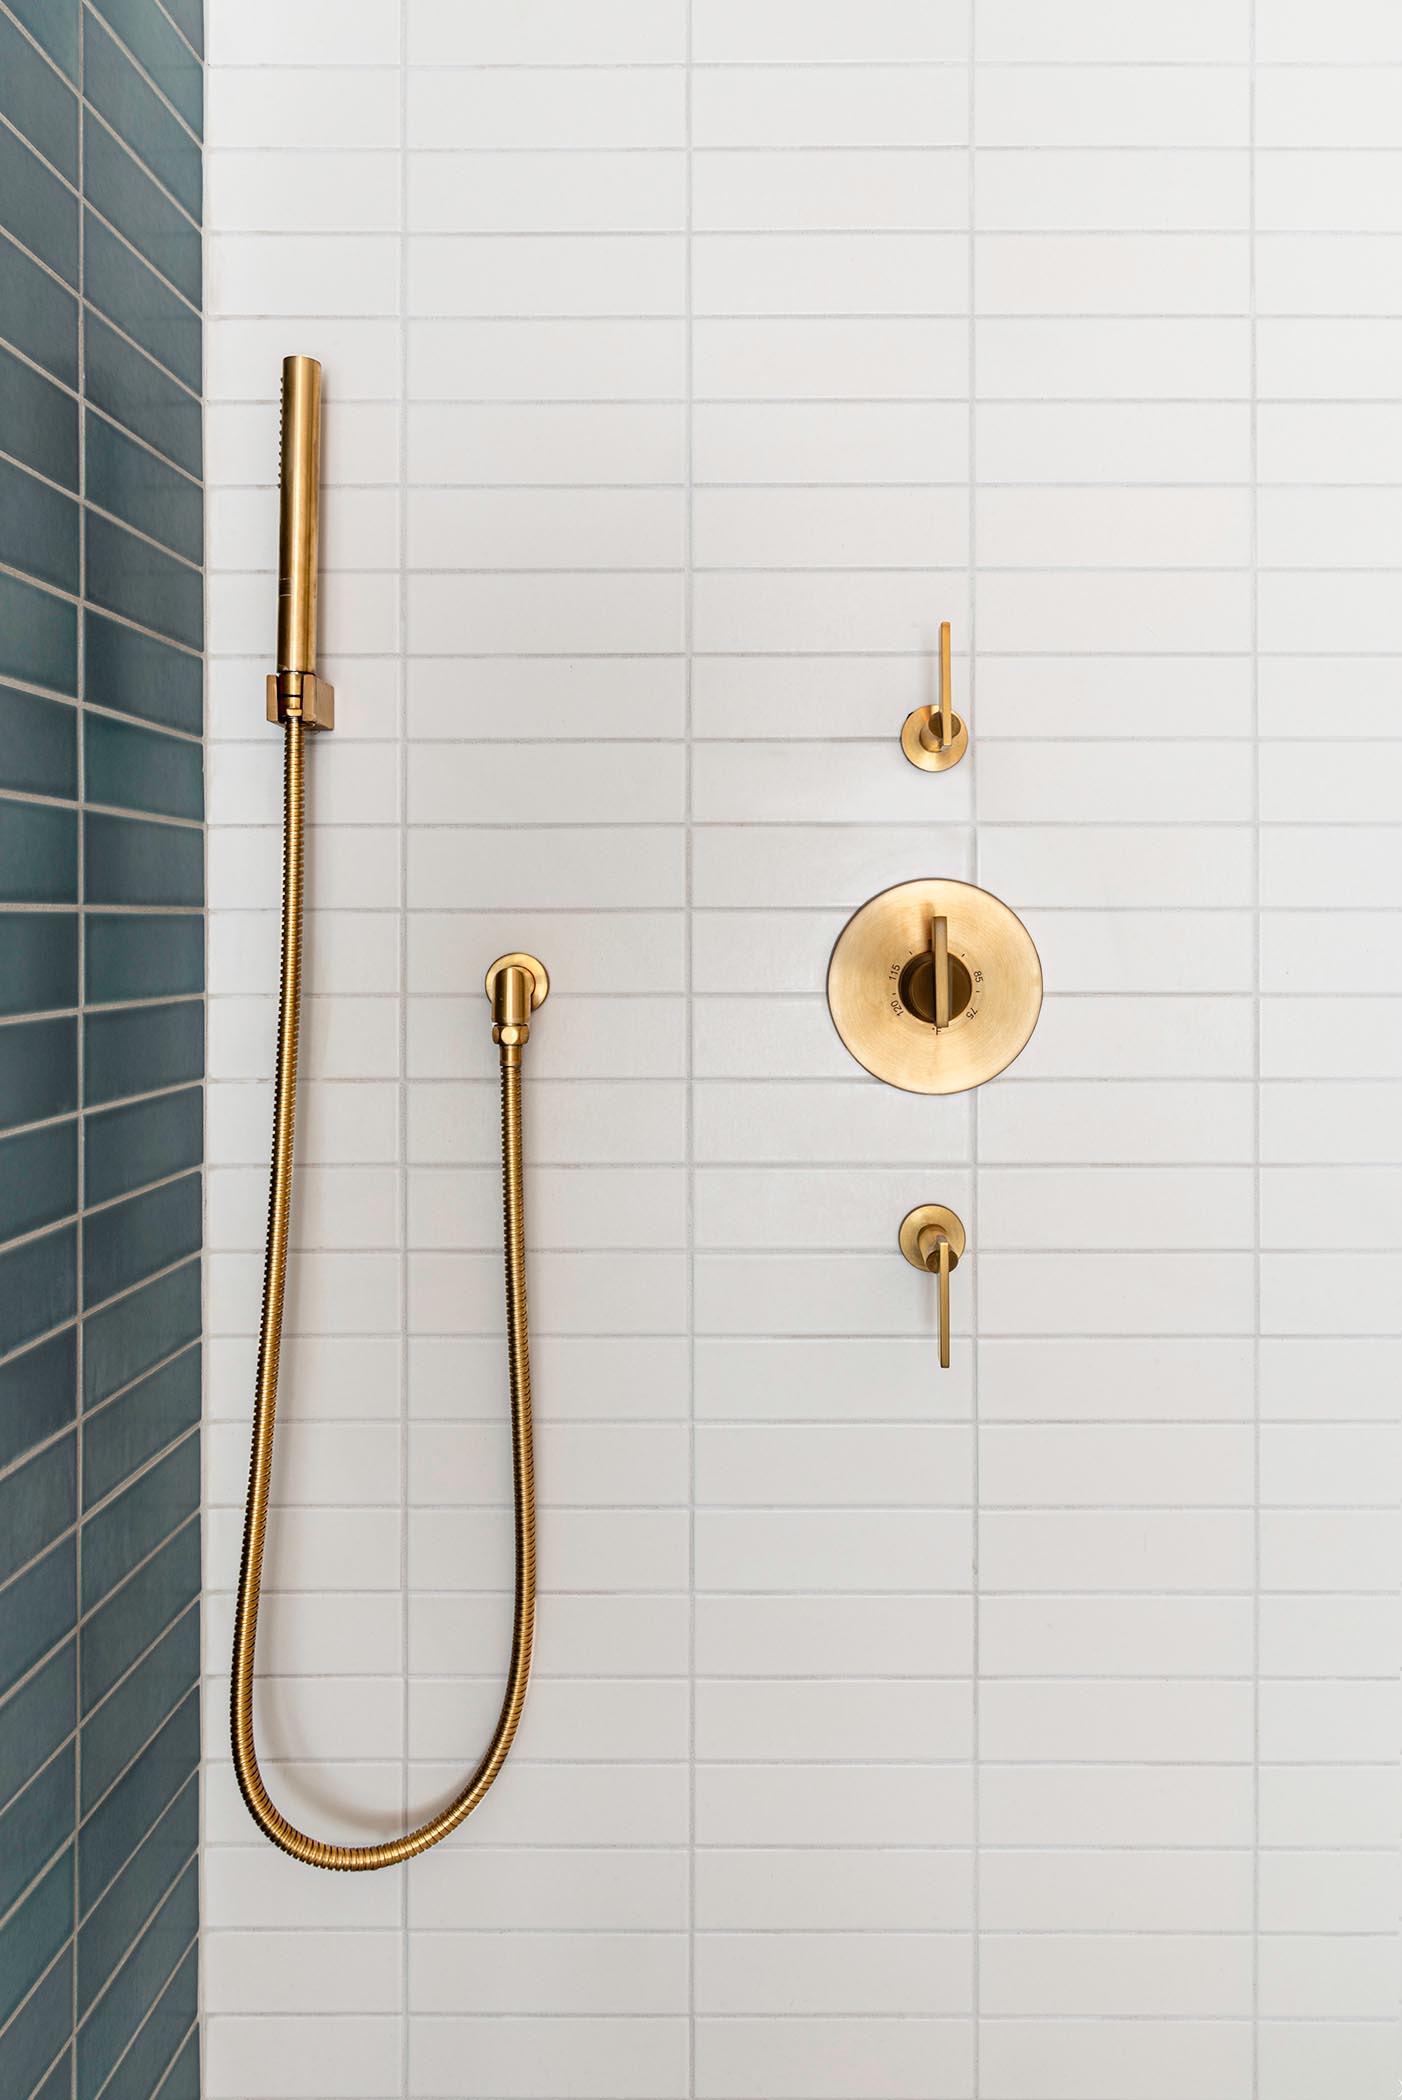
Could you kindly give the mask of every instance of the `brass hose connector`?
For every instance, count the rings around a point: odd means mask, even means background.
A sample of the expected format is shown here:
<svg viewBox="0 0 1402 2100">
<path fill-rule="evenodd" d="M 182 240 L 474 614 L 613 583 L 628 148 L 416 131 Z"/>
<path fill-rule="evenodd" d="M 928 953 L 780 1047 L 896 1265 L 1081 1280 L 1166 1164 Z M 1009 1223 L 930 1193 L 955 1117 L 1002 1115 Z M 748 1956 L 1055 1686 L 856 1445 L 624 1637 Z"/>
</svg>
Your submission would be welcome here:
<svg viewBox="0 0 1402 2100">
<path fill-rule="evenodd" d="M 488 1792 L 507 1757 L 523 1711 L 530 1671 L 535 1613 L 535 1500 L 524 1223 L 521 1049 L 529 1034 L 528 1012 L 545 998 L 549 978 L 532 957 L 505 957 L 489 974 L 494 1036 L 500 1044 L 504 1245 L 515 1547 L 515 1582 L 511 1652 L 501 1706 L 486 1751 L 453 1802 L 416 1828 L 379 1844 L 343 1845 L 314 1837 L 298 1829 L 273 1803 L 261 1773 L 255 1742 L 253 1692 L 261 1583 L 272 1478 L 276 1405 L 291 1216 L 302 944 L 306 724 L 294 713 L 286 719 L 282 956 L 269 1221 L 243 1546 L 236 1604 L 231 1683 L 231 1735 L 234 1767 L 242 1796 L 259 1830 L 290 1856 L 312 1866 L 339 1870 L 370 1870 L 400 1864 L 438 1843 L 468 1817 Z"/>
</svg>

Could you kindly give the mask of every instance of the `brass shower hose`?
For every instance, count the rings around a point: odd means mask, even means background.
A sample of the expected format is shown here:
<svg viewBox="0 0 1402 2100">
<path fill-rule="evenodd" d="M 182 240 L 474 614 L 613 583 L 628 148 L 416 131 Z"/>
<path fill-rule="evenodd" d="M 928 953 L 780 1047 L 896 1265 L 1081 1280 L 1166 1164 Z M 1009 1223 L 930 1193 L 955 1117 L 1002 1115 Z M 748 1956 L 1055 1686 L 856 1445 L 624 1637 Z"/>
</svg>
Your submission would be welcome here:
<svg viewBox="0 0 1402 2100">
<path fill-rule="evenodd" d="M 292 1192 L 302 947 L 305 726 L 299 714 L 289 713 L 285 726 L 284 847 L 281 975 L 269 1222 L 245 1524 L 234 1628 L 231 1705 L 233 1759 L 242 1796 L 258 1827 L 276 1846 L 306 1864 L 336 1870 L 370 1870 L 399 1864 L 429 1849 L 461 1824 L 483 1800 L 506 1759 L 523 1710 L 531 1663 L 535 1602 L 535 1510 L 522 1176 L 521 1048 L 529 1033 L 529 1009 L 545 995 L 545 972 L 524 967 L 532 958 L 509 956 L 494 967 L 494 1036 L 500 1047 L 505 1272 L 514 1505 L 515 1585 L 511 1652 L 503 1700 L 487 1749 L 459 1794 L 436 1815 L 400 1836 L 375 1844 L 343 1845 L 312 1837 L 294 1826 L 273 1803 L 260 1771 L 254 1733 L 253 1684 L 262 1567 L 269 1504 Z"/>
</svg>

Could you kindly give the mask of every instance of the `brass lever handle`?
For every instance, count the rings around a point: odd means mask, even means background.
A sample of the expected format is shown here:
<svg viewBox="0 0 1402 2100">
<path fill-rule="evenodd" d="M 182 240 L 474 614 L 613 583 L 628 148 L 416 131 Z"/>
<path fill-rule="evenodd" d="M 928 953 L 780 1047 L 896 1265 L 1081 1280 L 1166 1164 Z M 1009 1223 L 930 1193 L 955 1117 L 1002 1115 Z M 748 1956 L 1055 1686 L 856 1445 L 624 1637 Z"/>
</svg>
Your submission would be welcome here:
<svg viewBox="0 0 1402 2100">
<path fill-rule="evenodd" d="M 968 745 L 968 728 L 952 707 L 951 624 L 945 620 L 940 626 L 939 697 L 937 706 L 925 706 L 912 710 L 905 720 L 901 735 L 902 750 L 909 761 L 924 770 L 939 771 L 948 769 L 963 757 Z"/>
<path fill-rule="evenodd" d="M 941 1369 L 950 1367 L 951 1297 L 950 1276 L 966 1249 L 967 1237 L 962 1221 L 946 1205 L 921 1205 L 908 1213 L 901 1223 L 898 1240 L 901 1252 L 912 1266 L 938 1277 L 939 1361 Z"/>
<path fill-rule="evenodd" d="M 932 921 L 932 960 L 934 983 L 934 1026 L 938 1032 L 949 1028 L 951 1018 L 952 988 L 948 943 L 948 922 L 946 916 L 936 914 Z"/>
<path fill-rule="evenodd" d="M 940 637 L 939 708 L 937 717 L 927 721 L 920 731 L 920 742 L 926 751 L 941 752 L 950 748 L 954 740 L 952 701 L 952 655 L 951 622 L 941 622 Z"/>
</svg>

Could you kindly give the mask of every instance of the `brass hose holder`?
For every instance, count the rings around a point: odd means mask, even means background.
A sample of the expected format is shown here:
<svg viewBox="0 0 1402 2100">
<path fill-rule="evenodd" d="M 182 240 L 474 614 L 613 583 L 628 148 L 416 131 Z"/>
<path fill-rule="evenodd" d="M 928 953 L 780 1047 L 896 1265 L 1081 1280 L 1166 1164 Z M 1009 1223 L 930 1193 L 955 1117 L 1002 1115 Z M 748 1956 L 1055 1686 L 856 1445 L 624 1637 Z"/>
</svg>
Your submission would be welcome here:
<svg viewBox="0 0 1402 2100">
<path fill-rule="evenodd" d="M 334 686 L 312 673 L 285 672 L 267 675 L 267 718 L 270 723 L 282 724 L 291 719 L 300 719 L 306 728 L 329 730 L 334 728 Z"/>
<path fill-rule="evenodd" d="M 500 1047 L 502 1064 L 519 1062 L 521 1048 L 530 1038 L 530 1013 L 544 1003 L 549 991 L 549 977 L 544 965 L 535 957 L 520 951 L 497 958 L 487 971 L 484 986 L 493 1014 L 492 1040 Z"/>
</svg>

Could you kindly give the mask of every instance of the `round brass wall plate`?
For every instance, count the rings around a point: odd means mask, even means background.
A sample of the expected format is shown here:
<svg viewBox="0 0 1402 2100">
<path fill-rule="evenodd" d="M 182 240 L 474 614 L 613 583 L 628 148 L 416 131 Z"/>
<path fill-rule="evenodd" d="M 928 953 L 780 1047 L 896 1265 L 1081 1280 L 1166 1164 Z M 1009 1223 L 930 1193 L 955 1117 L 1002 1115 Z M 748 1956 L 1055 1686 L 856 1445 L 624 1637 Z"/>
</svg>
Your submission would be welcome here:
<svg viewBox="0 0 1402 2100">
<path fill-rule="evenodd" d="M 962 1222 L 954 1212 L 944 1205 L 926 1204 L 911 1210 L 901 1222 L 898 1237 L 900 1250 L 910 1265 L 927 1272 L 929 1265 L 921 1256 L 919 1245 L 921 1235 L 928 1227 L 944 1234 L 950 1245 L 950 1269 L 956 1268 L 966 1246 L 966 1233 Z"/>
<path fill-rule="evenodd" d="M 951 717 L 952 736 L 950 742 L 942 747 L 929 748 L 921 741 L 921 731 L 939 724 L 940 711 L 938 707 L 922 706 L 908 714 L 903 725 L 901 736 L 902 749 L 907 760 L 920 769 L 936 772 L 949 769 L 961 760 L 968 748 L 968 728 L 956 712 Z"/>
<path fill-rule="evenodd" d="M 509 967 L 517 966 L 528 970 L 532 975 L 531 1009 L 538 1009 L 544 1002 L 549 992 L 549 978 L 545 967 L 535 956 L 522 952 L 512 952 L 498 958 L 489 968 L 485 976 L 484 989 L 489 1000 L 493 998 L 497 977 Z"/>
<path fill-rule="evenodd" d="M 979 1085 L 1003 1071 L 1025 1047 L 1036 1026 L 1044 990 L 1040 961 L 1030 934 L 1012 909 L 983 889 L 958 881 L 930 878 L 900 884 L 873 897 L 852 916 L 834 944 L 827 977 L 827 996 L 833 1023 L 852 1057 L 875 1077 L 904 1090 L 924 1094 L 954 1094 Z M 949 957 L 965 966 L 972 988 L 967 1004 L 941 1031 L 907 1007 L 900 987 L 912 961 L 930 948 L 935 917 L 946 919 Z"/>
</svg>

